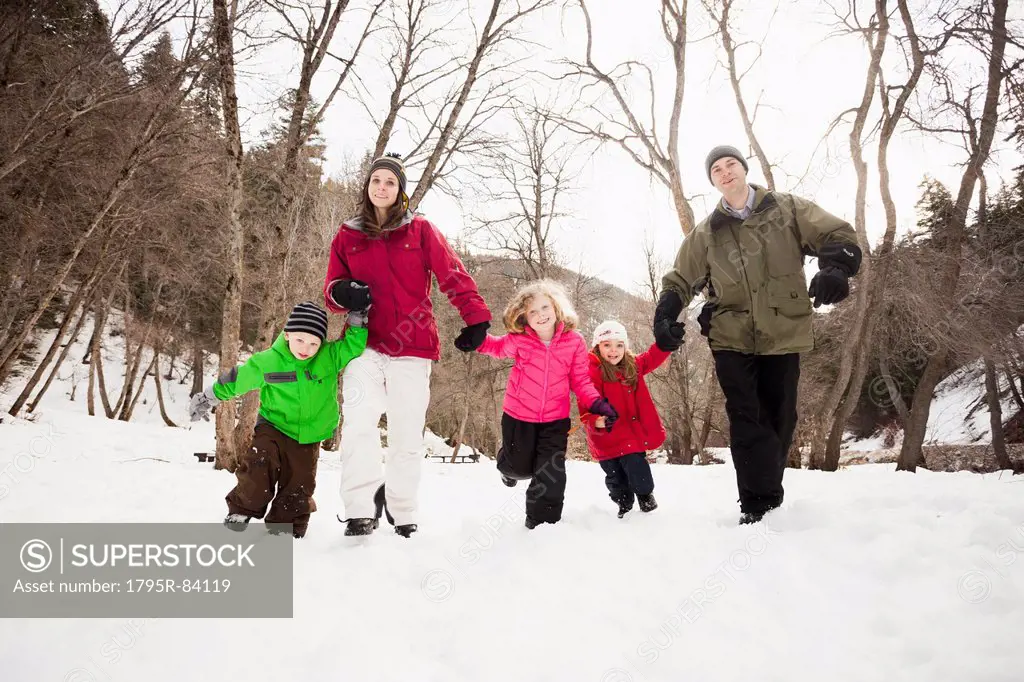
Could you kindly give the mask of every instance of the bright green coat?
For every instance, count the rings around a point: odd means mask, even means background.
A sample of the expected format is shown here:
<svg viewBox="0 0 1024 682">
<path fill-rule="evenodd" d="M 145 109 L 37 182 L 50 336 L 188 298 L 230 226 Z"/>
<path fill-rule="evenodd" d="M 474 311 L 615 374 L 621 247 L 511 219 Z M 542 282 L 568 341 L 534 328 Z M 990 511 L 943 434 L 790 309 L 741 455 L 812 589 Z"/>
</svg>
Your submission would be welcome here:
<svg viewBox="0 0 1024 682">
<path fill-rule="evenodd" d="M 221 376 L 213 386 L 213 392 L 219 400 L 228 400 L 256 389 L 260 390 L 260 416 L 286 435 L 302 444 L 316 443 L 331 437 L 339 422 L 338 377 L 350 361 L 362 354 L 366 346 L 368 332 L 365 327 L 349 327 L 341 340 L 324 343 L 314 357 L 300 361 L 292 354 L 282 332 L 269 349 L 255 354 L 244 363 Z"/>
</svg>

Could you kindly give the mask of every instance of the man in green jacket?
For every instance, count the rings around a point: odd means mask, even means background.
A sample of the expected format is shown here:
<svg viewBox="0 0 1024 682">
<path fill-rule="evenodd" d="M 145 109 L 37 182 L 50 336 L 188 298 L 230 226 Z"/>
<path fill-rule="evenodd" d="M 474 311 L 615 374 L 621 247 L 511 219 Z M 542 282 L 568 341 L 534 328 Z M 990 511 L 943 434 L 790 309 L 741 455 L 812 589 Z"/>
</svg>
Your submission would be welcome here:
<svg viewBox="0 0 1024 682">
<path fill-rule="evenodd" d="M 664 277 L 654 320 L 654 334 L 660 346 L 676 349 L 683 344 L 684 326 L 679 317 L 697 293 L 706 287 L 708 300 L 699 317 L 702 333 L 708 337 L 730 424 L 730 447 L 736 471 L 742 523 L 754 523 L 783 502 L 783 474 L 797 419 L 797 395 L 800 353 L 813 349 L 812 308 L 840 302 L 849 295 L 848 279 L 858 272 L 862 256 L 854 229 L 847 223 L 804 198 L 747 184 L 747 161 L 734 146 L 720 146 L 712 149 L 705 161 L 707 175 L 724 199 L 685 239 L 679 250 L 673 267 Z M 804 256 L 818 257 L 819 269 L 807 289 L 803 266 Z"/>
<path fill-rule="evenodd" d="M 226 497 L 229 512 L 223 524 L 234 530 L 243 530 L 251 518 L 266 518 L 266 524 L 292 524 L 294 538 L 305 536 L 311 512 L 316 510 L 313 496 L 320 443 L 331 436 L 339 423 L 338 377 L 350 361 L 362 354 L 367 342 L 366 311 L 353 311 L 348 314 L 346 331 L 340 340 L 325 343 L 328 326 L 327 312 L 308 300 L 294 307 L 281 334 L 269 349 L 256 353 L 243 364 L 223 374 L 205 391 L 194 396 L 190 408 L 191 421 L 207 418 L 210 409 L 218 402 L 235 398 L 253 390 L 260 390 L 260 407 L 251 448 L 242 458 L 236 470 L 237 485 Z"/>
</svg>

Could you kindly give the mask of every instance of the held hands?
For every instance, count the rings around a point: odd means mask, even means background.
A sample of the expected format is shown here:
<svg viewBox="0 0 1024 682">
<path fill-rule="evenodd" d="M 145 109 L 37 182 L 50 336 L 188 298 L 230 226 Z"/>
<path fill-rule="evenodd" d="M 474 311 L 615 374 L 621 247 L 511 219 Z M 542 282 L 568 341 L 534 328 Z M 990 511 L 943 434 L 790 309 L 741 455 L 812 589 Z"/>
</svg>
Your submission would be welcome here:
<svg viewBox="0 0 1024 682">
<path fill-rule="evenodd" d="M 201 419 L 209 421 L 209 413 L 213 406 L 221 401 L 213 394 L 212 386 L 203 391 L 192 396 L 189 407 L 190 421 L 195 422 Z"/>
<path fill-rule="evenodd" d="M 685 332 L 685 325 L 677 320 L 683 308 L 682 301 L 677 293 L 669 290 L 662 293 L 655 311 L 653 330 L 656 344 L 660 350 L 667 352 L 678 350 L 682 345 Z"/>
<path fill-rule="evenodd" d="M 454 342 L 455 347 L 462 352 L 471 352 L 477 350 L 483 343 L 486 338 L 487 331 L 490 327 L 490 323 L 486 321 L 464 327 Z"/>
<path fill-rule="evenodd" d="M 352 279 L 336 281 L 331 288 L 331 295 L 337 305 L 350 311 L 365 311 L 369 308 L 371 301 L 369 286 L 361 281 Z"/>
<path fill-rule="evenodd" d="M 848 297 L 849 293 L 848 274 L 842 269 L 835 266 L 827 266 L 816 272 L 809 285 L 808 294 L 814 301 L 813 305 L 816 309 L 823 304 L 828 305 L 837 303 Z"/>
<path fill-rule="evenodd" d="M 604 398 L 600 398 L 591 405 L 588 411 L 595 414 L 599 415 L 597 422 L 594 424 L 599 428 L 603 428 L 607 427 L 610 432 L 612 426 L 618 418 L 618 413 L 610 403 Z"/>
</svg>

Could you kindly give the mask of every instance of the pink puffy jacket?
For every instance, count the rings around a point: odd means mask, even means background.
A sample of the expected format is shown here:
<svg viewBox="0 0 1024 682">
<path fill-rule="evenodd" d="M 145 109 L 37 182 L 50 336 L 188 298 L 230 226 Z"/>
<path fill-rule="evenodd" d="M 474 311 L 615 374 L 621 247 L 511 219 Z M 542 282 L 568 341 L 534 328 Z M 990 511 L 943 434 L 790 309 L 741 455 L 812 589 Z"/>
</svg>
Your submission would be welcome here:
<svg viewBox="0 0 1024 682">
<path fill-rule="evenodd" d="M 512 333 L 498 337 L 488 334 L 478 352 L 498 358 L 514 358 L 514 364 L 509 376 L 502 410 L 510 416 L 523 421 L 537 423 L 568 418 L 570 413 L 570 390 L 575 394 L 579 409 L 586 410 L 601 396 L 589 376 L 588 350 L 583 336 L 577 331 L 564 329 L 564 325 L 560 322 L 549 345 L 545 344 L 530 327 L 523 333 Z"/>
</svg>

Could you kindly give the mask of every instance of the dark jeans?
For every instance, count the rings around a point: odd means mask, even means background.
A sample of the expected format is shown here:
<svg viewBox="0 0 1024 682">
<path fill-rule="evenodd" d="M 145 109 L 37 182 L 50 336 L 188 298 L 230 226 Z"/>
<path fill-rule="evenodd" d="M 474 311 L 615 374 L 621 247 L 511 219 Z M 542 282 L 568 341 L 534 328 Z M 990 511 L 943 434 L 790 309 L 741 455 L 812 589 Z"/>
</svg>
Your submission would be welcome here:
<svg viewBox="0 0 1024 682">
<path fill-rule="evenodd" d="M 797 399 L 799 376 L 799 354 L 758 356 L 729 351 L 713 351 L 716 373 L 725 397 L 730 429 L 730 447 L 736 472 L 741 512 L 761 513 L 782 505 L 784 494 L 782 480 L 797 418 Z"/>
<path fill-rule="evenodd" d="M 653 476 L 650 465 L 644 452 L 627 454 L 616 458 L 605 460 L 600 460 L 599 464 L 606 474 L 605 483 L 611 499 L 624 507 L 631 509 L 636 495 L 645 496 L 653 493 L 654 485 Z"/>
<path fill-rule="evenodd" d="M 542 523 L 556 523 L 561 519 L 566 483 L 565 454 L 571 421 L 567 418 L 550 422 L 538 423 L 522 421 L 503 413 L 502 418 L 503 443 L 497 457 L 497 469 L 506 476 L 518 480 L 531 480 L 526 493 L 526 513 L 532 520 Z"/>
</svg>

